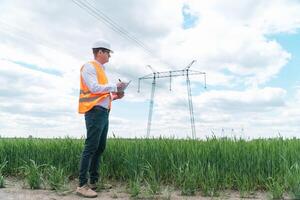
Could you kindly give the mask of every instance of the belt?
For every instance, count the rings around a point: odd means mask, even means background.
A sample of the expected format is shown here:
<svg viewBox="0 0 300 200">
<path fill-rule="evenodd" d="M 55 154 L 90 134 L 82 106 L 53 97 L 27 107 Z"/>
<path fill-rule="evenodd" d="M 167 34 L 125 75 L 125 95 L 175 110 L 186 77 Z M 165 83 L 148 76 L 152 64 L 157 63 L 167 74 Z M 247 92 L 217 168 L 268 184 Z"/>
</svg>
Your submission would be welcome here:
<svg viewBox="0 0 300 200">
<path fill-rule="evenodd" d="M 94 109 L 104 111 L 108 113 L 110 112 L 110 109 L 108 109 L 104 107 L 97 105 L 92 108 Z"/>
</svg>

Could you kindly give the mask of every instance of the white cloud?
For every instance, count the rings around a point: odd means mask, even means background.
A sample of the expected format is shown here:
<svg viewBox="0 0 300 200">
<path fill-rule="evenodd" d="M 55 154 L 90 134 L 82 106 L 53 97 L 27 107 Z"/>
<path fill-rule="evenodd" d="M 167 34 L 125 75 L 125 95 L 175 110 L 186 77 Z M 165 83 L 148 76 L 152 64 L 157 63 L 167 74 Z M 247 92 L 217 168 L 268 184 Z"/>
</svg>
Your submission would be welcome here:
<svg viewBox="0 0 300 200">
<path fill-rule="evenodd" d="M 268 111 L 271 109 L 282 106 L 284 106 L 284 97 L 286 92 L 280 88 L 265 88 L 261 89 L 251 89 L 243 91 L 211 91 L 199 96 L 196 100 L 201 106 L 199 107 L 203 109 L 206 107 L 211 107 L 223 110 L 223 112 L 256 112 L 256 113 Z"/>
<path fill-rule="evenodd" d="M 253 0 L 249 0 L 241 1 L 237 2 L 233 0 L 213 1 L 208 1 L 186 0 L 190 7 L 201 16 L 203 21 L 207 20 L 211 22 L 221 21 L 225 19 L 228 22 L 233 24 L 237 26 L 247 26 L 252 27 L 260 31 L 265 34 L 271 34 L 281 32 L 293 32 L 297 30 L 300 26 L 300 16 L 299 12 L 300 6 L 298 0 L 277 0 L 271 1 Z"/>
<path fill-rule="evenodd" d="M 214 15 L 211 16 L 204 13 L 200 21 L 196 27 L 187 30 L 175 29 L 169 37 L 164 41 L 162 53 L 171 61 L 180 63 L 182 65 L 188 61 L 195 59 L 199 61 L 197 69 L 210 70 L 212 75 L 224 69 L 226 69 L 237 76 L 241 76 L 246 79 L 245 85 L 258 85 L 266 82 L 276 75 L 281 70 L 291 57 L 277 42 L 267 39 L 260 30 L 255 27 L 240 25 L 225 18 L 218 18 Z"/>
</svg>

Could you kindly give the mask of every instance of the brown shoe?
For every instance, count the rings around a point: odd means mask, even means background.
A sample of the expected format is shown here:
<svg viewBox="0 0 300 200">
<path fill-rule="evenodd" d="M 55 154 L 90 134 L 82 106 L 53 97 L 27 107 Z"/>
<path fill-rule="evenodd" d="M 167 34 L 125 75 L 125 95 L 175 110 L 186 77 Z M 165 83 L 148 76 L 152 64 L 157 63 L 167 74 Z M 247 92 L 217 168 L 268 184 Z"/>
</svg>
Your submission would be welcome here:
<svg viewBox="0 0 300 200">
<path fill-rule="evenodd" d="M 77 194 L 84 197 L 91 198 L 97 197 L 97 193 L 90 188 L 89 187 L 86 183 L 85 185 L 84 185 L 81 187 L 77 187 L 76 191 L 76 195 Z"/>
</svg>

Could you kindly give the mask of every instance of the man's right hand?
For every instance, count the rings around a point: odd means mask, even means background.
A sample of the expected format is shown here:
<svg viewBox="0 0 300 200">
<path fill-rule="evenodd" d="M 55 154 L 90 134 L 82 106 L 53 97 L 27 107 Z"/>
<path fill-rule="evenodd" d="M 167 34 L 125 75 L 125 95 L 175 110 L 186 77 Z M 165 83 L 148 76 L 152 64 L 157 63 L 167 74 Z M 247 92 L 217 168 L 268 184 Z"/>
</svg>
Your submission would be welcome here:
<svg viewBox="0 0 300 200">
<path fill-rule="evenodd" d="M 123 82 L 118 82 L 117 85 L 117 92 L 124 92 L 124 90 L 127 84 Z"/>
</svg>

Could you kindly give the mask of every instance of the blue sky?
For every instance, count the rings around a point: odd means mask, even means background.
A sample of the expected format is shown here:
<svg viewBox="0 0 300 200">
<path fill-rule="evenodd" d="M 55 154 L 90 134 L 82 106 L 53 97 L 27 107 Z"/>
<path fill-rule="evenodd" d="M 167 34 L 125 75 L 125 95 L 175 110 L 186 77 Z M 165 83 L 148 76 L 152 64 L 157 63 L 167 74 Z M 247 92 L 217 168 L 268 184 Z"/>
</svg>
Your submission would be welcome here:
<svg viewBox="0 0 300 200">
<path fill-rule="evenodd" d="M 50 69 L 48 68 L 44 68 L 28 63 L 27 63 L 20 61 L 8 60 L 8 61 L 19 65 L 23 67 L 38 71 L 43 72 L 49 74 L 55 75 L 58 76 L 62 76 L 62 75 L 59 71 Z"/>
<path fill-rule="evenodd" d="M 269 39 L 274 40 L 276 40 L 285 50 L 289 52 L 292 56 L 290 60 L 280 72 L 277 76 L 277 77 L 268 82 L 267 84 L 271 86 L 278 87 L 283 87 L 291 93 L 294 93 L 296 89 L 296 86 L 299 86 L 300 62 L 300 35 L 299 31 L 296 33 L 285 33 L 279 34 L 272 36 L 269 37 Z"/>
<path fill-rule="evenodd" d="M 182 9 L 183 21 L 183 27 L 184 29 L 188 29 L 194 27 L 198 21 L 199 17 L 200 16 L 194 15 L 192 15 L 194 14 L 188 11 L 190 11 L 190 7 L 187 5 L 183 5 Z"/>
<path fill-rule="evenodd" d="M 84 118 L 77 113 L 79 84 L 79 71 L 81 66 L 92 58 L 91 45 L 97 39 L 104 39 L 110 42 L 115 51 L 106 67 L 110 83 L 116 83 L 119 78 L 132 81 L 123 99 L 114 103 L 110 118 L 109 137 L 113 133 L 119 137 L 145 137 L 152 81 L 142 81 L 141 93 L 137 93 L 137 79 L 152 72 L 145 66 L 150 65 L 157 71 L 181 70 L 193 60 L 198 60 L 191 69 L 207 72 L 207 91 L 203 87 L 203 76 L 191 76 L 196 129 L 198 139 L 213 135 L 222 136 L 235 136 L 248 138 L 267 137 L 277 137 L 279 132 L 286 137 L 298 136 L 300 128 L 300 83 L 299 79 L 300 47 L 300 3 L 294 0 L 265 2 L 260 0 L 239 2 L 233 1 L 208 1 L 185 0 L 173 2 L 156 0 L 142 2 L 135 0 L 128 0 L 126 6 L 121 0 L 113 3 L 107 0 L 99 2 L 87 1 L 103 13 L 134 38 L 143 43 L 151 53 L 147 52 L 133 41 L 127 38 L 119 31 L 114 30 L 101 19 L 91 15 L 71 1 L 64 2 L 64 6 L 53 2 L 15 1 L 1 0 L 0 12 L 0 135 L 10 137 L 27 137 L 31 134 L 35 137 L 81 137 L 85 135 Z M 179 77 L 172 80 L 172 91 L 169 92 L 169 79 L 157 81 L 151 136 L 177 137 L 184 138 L 191 135 L 185 78 Z"/>
</svg>

